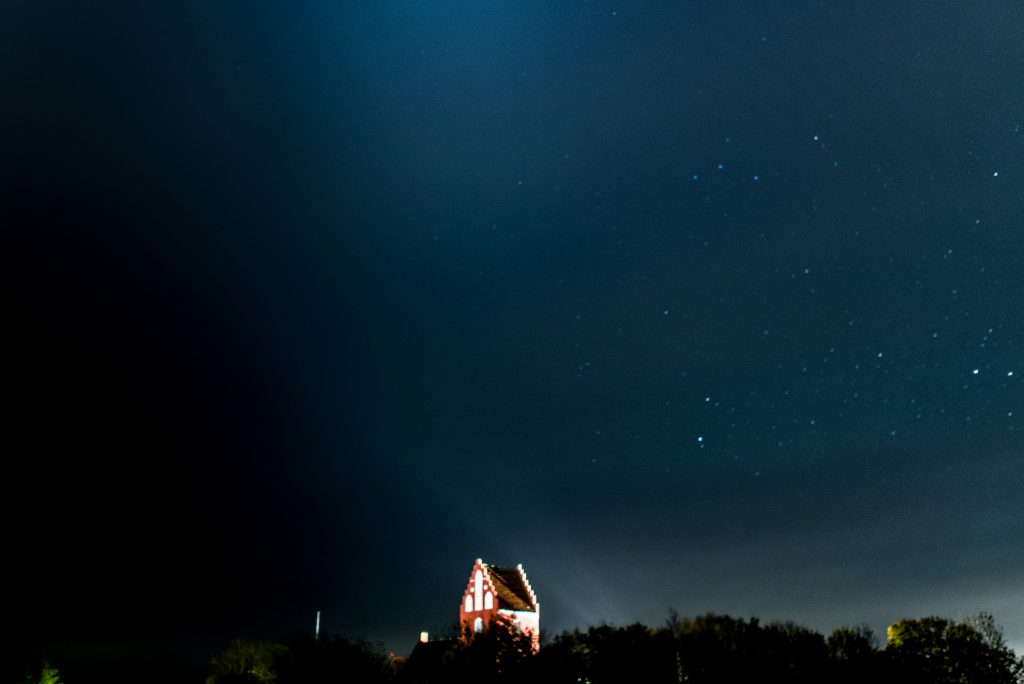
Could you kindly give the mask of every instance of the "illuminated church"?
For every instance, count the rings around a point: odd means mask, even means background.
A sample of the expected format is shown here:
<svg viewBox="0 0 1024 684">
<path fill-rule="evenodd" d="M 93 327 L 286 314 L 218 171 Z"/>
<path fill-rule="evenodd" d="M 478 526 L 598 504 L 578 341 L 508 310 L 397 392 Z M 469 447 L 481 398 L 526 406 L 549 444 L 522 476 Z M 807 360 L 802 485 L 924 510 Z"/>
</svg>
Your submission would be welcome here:
<svg viewBox="0 0 1024 684">
<path fill-rule="evenodd" d="M 534 652 L 539 650 L 539 603 L 521 564 L 512 569 L 485 563 L 480 559 L 476 559 L 460 604 L 459 623 L 464 634 L 468 631 L 478 633 L 493 624 L 500 624 L 530 636 Z"/>
</svg>

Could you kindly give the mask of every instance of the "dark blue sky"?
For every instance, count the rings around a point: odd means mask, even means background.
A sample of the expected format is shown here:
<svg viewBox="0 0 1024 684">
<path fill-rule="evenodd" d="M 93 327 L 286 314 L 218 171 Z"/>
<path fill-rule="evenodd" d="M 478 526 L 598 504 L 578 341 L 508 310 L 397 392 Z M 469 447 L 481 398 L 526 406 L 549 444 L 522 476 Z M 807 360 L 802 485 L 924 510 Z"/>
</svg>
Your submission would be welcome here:
<svg viewBox="0 0 1024 684">
<path fill-rule="evenodd" d="M 1019 651 L 1024 643 L 1024 237 L 1024 53 L 1019 49 L 1024 10 L 1016 3 L 567 2 L 177 3 L 169 7 L 15 2 L 2 11 L 5 289 L 7 304 L 9 506 L 14 557 L 33 559 L 15 578 L 26 590 L 25 630 L 37 643 L 224 643 L 233 636 L 274 637 L 323 611 L 325 628 L 407 650 L 420 631 L 451 623 L 472 559 L 527 566 L 549 631 L 607 621 L 660 623 L 670 609 L 796 620 L 820 630 L 865 622 L 877 630 L 900 618 L 991 611 Z"/>
</svg>

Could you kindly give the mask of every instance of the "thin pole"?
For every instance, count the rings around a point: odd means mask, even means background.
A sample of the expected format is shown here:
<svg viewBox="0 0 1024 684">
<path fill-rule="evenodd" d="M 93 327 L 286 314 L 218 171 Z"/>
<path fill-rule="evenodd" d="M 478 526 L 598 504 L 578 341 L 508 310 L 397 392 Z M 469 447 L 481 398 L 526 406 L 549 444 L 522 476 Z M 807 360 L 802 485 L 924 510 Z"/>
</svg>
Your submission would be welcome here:
<svg viewBox="0 0 1024 684">
<path fill-rule="evenodd" d="M 319 641 L 320 621 L 320 615 L 321 611 L 318 610 L 316 614 L 315 638 L 315 640 Z"/>
</svg>

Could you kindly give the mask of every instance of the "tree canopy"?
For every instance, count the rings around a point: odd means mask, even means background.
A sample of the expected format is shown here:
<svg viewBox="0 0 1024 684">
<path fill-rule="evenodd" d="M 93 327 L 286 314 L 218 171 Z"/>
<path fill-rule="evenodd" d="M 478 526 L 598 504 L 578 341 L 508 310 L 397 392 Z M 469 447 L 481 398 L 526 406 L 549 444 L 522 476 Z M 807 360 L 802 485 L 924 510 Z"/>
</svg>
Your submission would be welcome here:
<svg viewBox="0 0 1024 684">
<path fill-rule="evenodd" d="M 664 626 L 650 627 L 637 623 L 623 626 L 601 625 L 564 632 L 547 641 L 535 655 L 528 637 L 496 626 L 478 634 L 459 635 L 454 630 L 448 639 L 418 644 L 407 659 L 387 655 L 381 646 L 329 635 L 318 640 L 308 633 L 294 633 L 272 644 L 235 642 L 212 660 L 209 684 L 261 683 L 284 684 L 318 684 L 330 682 L 396 682 L 400 684 L 460 684 L 468 682 L 582 684 L 617 684 L 621 682 L 712 684 L 743 681 L 779 680 L 792 684 L 839 684 L 861 682 L 933 684 L 1024 684 L 1024 661 L 1009 648 L 990 613 L 958 621 L 935 617 L 901 620 L 889 627 L 884 645 L 867 626 L 840 627 L 826 636 L 792 622 L 768 622 L 709 613 L 686 619 L 673 613 Z"/>
</svg>

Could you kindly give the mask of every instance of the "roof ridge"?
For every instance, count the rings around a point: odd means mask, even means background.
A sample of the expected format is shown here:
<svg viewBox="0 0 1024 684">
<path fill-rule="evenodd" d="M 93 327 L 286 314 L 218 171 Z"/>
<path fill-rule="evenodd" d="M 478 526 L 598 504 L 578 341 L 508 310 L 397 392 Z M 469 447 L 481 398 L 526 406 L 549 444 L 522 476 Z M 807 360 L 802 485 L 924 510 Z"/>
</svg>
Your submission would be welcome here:
<svg viewBox="0 0 1024 684">
<path fill-rule="evenodd" d="M 536 595 L 526 576 L 521 563 L 514 567 L 502 566 L 494 564 L 481 563 L 491 584 L 506 603 L 513 602 L 518 605 L 509 606 L 516 610 L 523 610 L 536 611 L 538 606 Z"/>
</svg>

